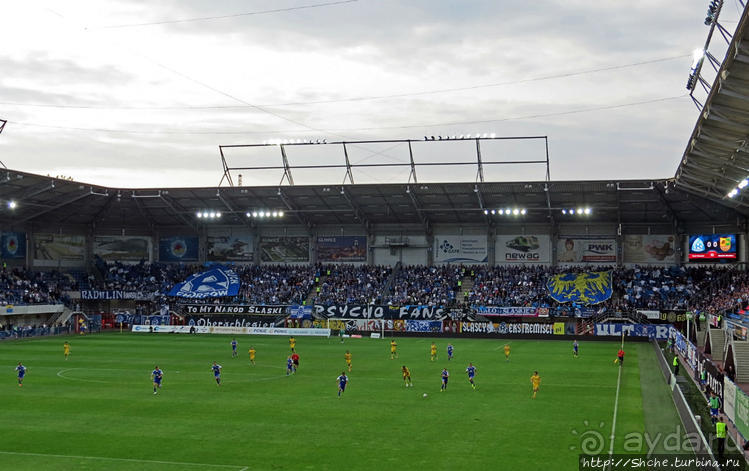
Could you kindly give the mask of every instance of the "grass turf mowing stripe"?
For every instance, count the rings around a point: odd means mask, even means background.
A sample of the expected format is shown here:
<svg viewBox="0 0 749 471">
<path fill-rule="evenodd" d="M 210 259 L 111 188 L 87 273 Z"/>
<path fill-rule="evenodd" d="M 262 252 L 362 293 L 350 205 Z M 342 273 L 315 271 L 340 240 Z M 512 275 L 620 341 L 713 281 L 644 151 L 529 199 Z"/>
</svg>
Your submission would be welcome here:
<svg viewBox="0 0 749 471">
<path fill-rule="evenodd" d="M 228 465 L 201 463 L 179 462 L 174 461 L 154 460 L 123 458 L 117 458 L 93 456 L 67 455 L 23 452 L 0 451 L 0 454 L 22 456 L 62 458 L 92 460 L 129 462 L 136 463 L 161 464 L 171 465 L 200 467 L 227 468 L 236 469 L 240 471 L 248 468 L 235 465 Z"/>
</svg>

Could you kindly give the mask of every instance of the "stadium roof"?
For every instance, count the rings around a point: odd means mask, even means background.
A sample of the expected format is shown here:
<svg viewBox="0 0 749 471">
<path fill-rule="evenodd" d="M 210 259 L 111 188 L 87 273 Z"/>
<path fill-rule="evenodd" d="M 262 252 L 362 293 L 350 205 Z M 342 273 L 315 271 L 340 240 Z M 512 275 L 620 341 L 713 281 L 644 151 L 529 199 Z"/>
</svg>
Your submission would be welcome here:
<svg viewBox="0 0 749 471">
<path fill-rule="evenodd" d="M 730 43 L 724 60 L 721 65 L 688 143 L 681 162 L 676 173 L 675 183 L 678 188 L 734 206 L 745 208 L 749 202 L 746 194 L 739 194 L 732 199 L 726 195 L 749 175 L 749 31 L 747 27 L 749 23 L 749 10 L 745 9 Z"/>
<path fill-rule="evenodd" d="M 127 189 L 108 188 L 4 169 L 0 174 L 0 223 L 16 227 L 30 224 L 48 227 L 79 225 L 100 229 L 141 228 L 151 230 L 165 230 L 189 227 L 196 230 L 202 225 L 214 224 L 251 226 L 258 225 L 302 224 L 308 227 L 327 225 L 357 224 L 368 228 L 380 224 L 420 225 L 427 229 L 436 224 L 485 224 L 490 225 L 564 222 L 617 223 L 628 225 L 664 225 L 676 230 L 690 224 L 716 225 L 735 224 L 746 215 L 747 207 L 731 208 L 720 202 L 698 196 L 674 187 L 672 180 L 646 181 L 586 181 L 564 182 L 377 184 L 294 186 Z M 245 213 L 264 210 L 285 212 L 284 218 L 249 219 Z M 527 215 L 491 215 L 491 209 L 527 209 Z M 198 219 L 196 212 L 221 211 L 221 221 Z M 585 208 L 593 209 L 590 216 L 562 215 L 562 210 Z M 15 209 L 8 206 L 11 201 L 15 202 Z"/>
</svg>

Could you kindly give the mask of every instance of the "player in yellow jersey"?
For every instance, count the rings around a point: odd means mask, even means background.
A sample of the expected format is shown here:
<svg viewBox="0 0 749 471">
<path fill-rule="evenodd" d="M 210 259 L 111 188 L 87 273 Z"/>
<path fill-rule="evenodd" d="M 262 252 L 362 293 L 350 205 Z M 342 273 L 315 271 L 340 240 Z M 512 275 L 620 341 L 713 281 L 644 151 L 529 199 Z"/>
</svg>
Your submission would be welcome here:
<svg viewBox="0 0 749 471">
<path fill-rule="evenodd" d="M 506 357 L 506 361 L 509 362 L 510 352 L 510 346 L 509 344 L 505 344 L 504 347 L 504 352 Z"/>
<path fill-rule="evenodd" d="M 256 351 L 254 348 L 254 346 L 251 346 L 248 352 L 250 361 L 253 366 L 255 365 L 255 361 Z"/>
<path fill-rule="evenodd" d="M 432 342 L 431 347 L 430 356 L 431 354 L 431 361 L 435 361 L 437 358 L 437 348 L 434 342 Z"/>
<path fill-rule="evenodd" d="M 397 350 L 397 343 L 394 341 L 396 340 L 391 340 L 390 345 L 391 359 L 394 359 L 398 357 Z"/>
<path fill-rule="evenodd" d="M 402 367 L 402 374 L 404 382 L 405 387 L 413 387 L 413 383 L 412 385 L 410 370 L 404 365 Z"/>
<path fill-rule="evenodd" d="M 347 350 L 345 353 L 344 357 L 348 367 L 348 371 L 351 372 L 352 368 L 352 358 L 351 353 Z"/>
<path fill-rule="evenodd" d="M 532 375 L 530 379 L 532 385 L 533 391 L 533 393 L 532 398 L 536 399 L 536 395 L 538 391 L 541 379 L 538 373 L 538 371 L 534 371 L 533 377 Z"/>
<path fill-rule="evenodd" d="M 290 347 L 292 351 L 295 349 L 296 341 L 294 337 L 292 335 L 289 339 L 289 341 Z"/>
<path fill-rule="evenodd" d="M 66 341 L 65 341 L 63 346 L 64 350 L 64 356 L 65 360 L 68 360 L 70 353 L 70 344 Z"/>
</svg>

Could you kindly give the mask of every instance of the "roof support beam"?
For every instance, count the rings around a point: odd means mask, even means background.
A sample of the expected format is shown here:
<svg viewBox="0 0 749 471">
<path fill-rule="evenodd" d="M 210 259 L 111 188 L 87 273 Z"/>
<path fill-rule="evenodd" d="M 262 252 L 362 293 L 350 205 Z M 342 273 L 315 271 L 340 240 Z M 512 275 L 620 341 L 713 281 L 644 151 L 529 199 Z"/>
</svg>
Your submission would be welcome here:
<svg viewBox="0 0 749 471">
<path fill-rule="evenodd" d="M 432 234 L 431 222 L 425 214 L 419 201 L 415 194 L 411 190 L 409 186 L 407 186 L 406 191 L 409 196 L 412 203 L 427 234 Z"/>
<path fill-rule="evenodd" d="M 34 214 L 21 219 L 20 222 L 24 222 L 32 220 L 50 212 L 64 207 L 75 202 L 91 195 L 96 194 L 90 189 L 83 194 L 79 194 L 64 201 L 58 204 L 41 211 Z"/>
<path fill-rule="evenodd" d="M 358 205 L 343 187 L 341 187 L 341 192 L 354 212 L 355 215 L 363 225 L 368 232 L 371 232 L 371 224 L 363 213 Z"/>
<path fill-rule="evenodd" d="M 308 230 L 312 229 L 313 225 L 303 214 L 290 199 L 284 192 L 280 186 L 278 189 L 278 195 L 288 210 L 292 212 L 299 222 L 305 226 Z"/>
<path fill-rule="evenodd" d="M 198 226 L 191 220 L 185 216 L 186 210 L 180 207 L 176 201 L 170 201 L 171 199 L 160 192 L 159 196 L 161 199 L 176 218 L 180 220 L 188 226 L 198 232 Z"/>
</svg>

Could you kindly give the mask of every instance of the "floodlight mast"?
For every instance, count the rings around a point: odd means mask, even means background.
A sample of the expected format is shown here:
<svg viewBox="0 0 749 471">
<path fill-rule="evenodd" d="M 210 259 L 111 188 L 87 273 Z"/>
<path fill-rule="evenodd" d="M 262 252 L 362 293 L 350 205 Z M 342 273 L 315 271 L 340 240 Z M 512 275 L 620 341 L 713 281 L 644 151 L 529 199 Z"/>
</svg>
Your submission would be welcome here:
<svg viewBox="0 0 749 471">
<path fill-rule="evenodd" d="M 1 119 L 0 120 L 0 135 L 4 129 L 5 125 L 7 124 L 7 120 Z M 3 168 L 7 169 L 7 167 L 1 159 L 0 162 L 0 166 L 1 164 Z"/>
</svg>

